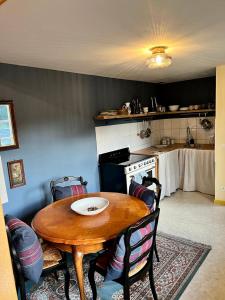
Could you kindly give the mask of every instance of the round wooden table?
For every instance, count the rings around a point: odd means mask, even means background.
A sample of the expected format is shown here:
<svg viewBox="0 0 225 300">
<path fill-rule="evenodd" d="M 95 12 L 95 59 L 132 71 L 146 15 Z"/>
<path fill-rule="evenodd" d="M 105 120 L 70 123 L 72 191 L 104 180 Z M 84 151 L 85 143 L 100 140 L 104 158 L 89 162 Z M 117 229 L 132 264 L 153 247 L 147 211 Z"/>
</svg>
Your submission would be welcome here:
<svg viewBox="0 0 225 300">
<path fill-rule="evenodd" d="M 144 202 L 134 197 L 125 194 L 100 192 L 101 193 L 91 193 L 67 198 L 53 203 L 44 208 L 37 213 L 32 222 L 32 227 L 39 236 L 45 240 L 54 244 L 54 246 L 64 251 L 71 252 L 73 256 L 73 261 L 77 276 L 78 284 L 80 291 L 80 296 L 82 300 L 85 299 L 83 276 L 83 258 L 84 254 L 96 253 L 96 252 L 105 248 L 104 243 L 118 236 L 121 231 L 148 214 L 148 209 Z M 72 202 L 87 197 L 103 197 L 109 200 L 109 206 L 100 214 L 92 216 L 83 216 L 78 214 L 71 210 L 70 206 Z"/>
</svg>

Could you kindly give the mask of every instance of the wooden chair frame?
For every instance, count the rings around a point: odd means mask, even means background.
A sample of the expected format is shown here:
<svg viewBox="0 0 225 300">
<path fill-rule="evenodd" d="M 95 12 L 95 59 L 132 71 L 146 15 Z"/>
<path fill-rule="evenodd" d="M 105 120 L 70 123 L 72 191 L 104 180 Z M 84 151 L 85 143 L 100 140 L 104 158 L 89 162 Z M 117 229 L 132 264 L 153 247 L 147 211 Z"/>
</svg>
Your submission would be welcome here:
<svg viewBox="0 0 225 300">
<path fill-rule="evenodd" d="M 156 195 L 155 193 L 156 207 L 157 208 L 159 208 L 159 204 L 161 195 L 161 189 L 162 187 L 157 178 L 149 177 L 144 176 L 142 181 L 142 185 L 147 187 L 152 184 L 154 183 L 156 185 L 157 193 Z M 156 242 L 155 241 L 154 249 L 157 261 L 159 262 L 160 261 L 158 253 L 157 246 Z"/>
<path fill-rule="evenodd" d="M 157 295 L 155 288 L 153 273 L 153 252 L 154 248 L 160 209 L 156 208 L 154 212 L 147 216 L 143 218 L 138 222 L 131 226 L 121 233 L 117 239 L 117 243 L 123 233 L 125 237 L 124 239 L 125 245 L 124 269 L 122 275 L 119 279 L 113 280 L 123 285 L 124 295 L 125 300 L 130 300 L 130 286 L 137 281 L 143 278 L 143 276 L 149 271 L 149 276 L 150 284 L 154 300 L 158 300 Z M 88 274 L 91 287 L 92 288 L 93 298 L 95 300 L 97 299 L 97 292 L 94 277 L 95 270 L 103 276 L 106 276 L 106 271 L 99 267 L 96 263 L 98 258 L 94 259 L 90 264 L 89 274 Z M 147 224 L 155 222 L 154 230 L 139 241 L 139 242 L 132 246 L 130 244 L 131 237 L 133 233 L 141 228 L 144 228 Z M 133 250 L 143 245 L 149 239 L 153 238 L 152 245 L 149 250 L 145 251 L 142 255 L 132 262 L 130 262 L 130 256 Z M 145 258 L 146 258 L 147 262 L 142 269 L 135 274 L 131 276 L 128 275 L 132 267 Z"/>
<path fill-rule="evenodd" d="M 55 200 L 54 196 L 55 188 L 58 185 L 60 185 L 68 182 L 79 181 L 82 186 L 83 186 L 86 193 L 87 193 L 87 189 L 86 187 L 88 183 L 87 181 L 84 181 L 82 176 L 74 177 L 76 176 L 64 176 L 64 177 L 56 179 L 57 180 L 52 180 L 50 183 L 50 189 L 52 194 L 53 200 L 54 202 Z"/>
</svg>

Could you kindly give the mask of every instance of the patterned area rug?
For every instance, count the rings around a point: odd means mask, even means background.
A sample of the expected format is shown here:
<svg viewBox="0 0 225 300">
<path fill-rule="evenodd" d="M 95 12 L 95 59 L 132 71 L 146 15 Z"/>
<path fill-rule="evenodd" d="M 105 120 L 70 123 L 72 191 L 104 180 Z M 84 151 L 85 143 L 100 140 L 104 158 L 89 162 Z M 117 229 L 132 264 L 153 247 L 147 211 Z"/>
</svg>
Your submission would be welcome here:
<svg viewBox="0 0 225 300">
<path fill-rule="evenodd" d="M 155 282 L 158 298 L 160 300 L 178 299 L 210 251 L 211 247 L 203 244 L 180 238 L 162 233 L 157 233 L 157 246 L 160 259 L 159 263 L 154 260 L 154 274 Z M 45 278 L 41 284 L 32 287 L 30 297 L 31 300 L 48 300 L 65 299 L 64 294 L 64 278 L 62 273 L 60 273 L 58 282 L 52 275 Z M 96 278 L 99 294 L 102 295 L 101 298 L 107 300 L 112 299 L 119 300 L 123 299 L 123 291 L 120 285 L 110 282 L 105 285 L 103 283 L 103 278 L 97 274 Z M 145 280 L 135 283 L 131 288 L 131 300 L 148 300 L 153 299 L 149 283 L 148 276 L 146 276 Z M 71 264 L 70 271 L 71 276 L 70 287 L 70 300 L 80 300 L 79 293 L 76 281 L 76 277 L 73 266 Z M 87 261 L 84 265 L 85 273 L 85 288 L 86 296 L 88 300 L 92 299 L 92 295 L 87 276 L 88 266 Z"/>
</svg>

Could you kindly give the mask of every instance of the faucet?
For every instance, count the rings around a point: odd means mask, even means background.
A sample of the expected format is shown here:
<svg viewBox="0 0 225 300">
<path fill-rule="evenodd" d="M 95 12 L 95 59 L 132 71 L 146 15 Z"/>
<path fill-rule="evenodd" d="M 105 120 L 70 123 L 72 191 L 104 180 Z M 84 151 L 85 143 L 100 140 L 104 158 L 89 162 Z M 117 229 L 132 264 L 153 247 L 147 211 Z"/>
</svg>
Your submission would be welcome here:
<svg viewBox="0 0 225 300">
<path fill-rule="evenodd" d="M 194 144 L 194 141 L 192 136 L 191 133 L 190 127 L 188 125 L 187 130 L 187 132 L 186 145 L 190 147 L 191 144 Z"/>
<path fill-rule="evenodd" d="M 190 144 L 190 142 L 192 138 L 191 134 L 191 130 L 189 126 L 187 128 L 187 134 L 186 145 L 190 147 L 191 142 Z"/>
</svg>

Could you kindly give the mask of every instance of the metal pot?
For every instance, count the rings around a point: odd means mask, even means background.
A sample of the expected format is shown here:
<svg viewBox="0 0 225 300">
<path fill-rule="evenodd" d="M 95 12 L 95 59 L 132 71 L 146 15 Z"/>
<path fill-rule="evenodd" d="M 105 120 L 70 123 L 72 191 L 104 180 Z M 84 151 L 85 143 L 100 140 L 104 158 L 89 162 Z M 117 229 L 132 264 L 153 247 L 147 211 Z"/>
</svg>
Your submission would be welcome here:
<svg viewBox="0 0 225 300">
<path fill-rule="evenodd" d="M 201 120 L 200 119 L 200 123 L 203 129 L 208 130 L 212 129 L 213 127 L 213 125 L 211 121 L 205 118 Z"/>
</svg>

